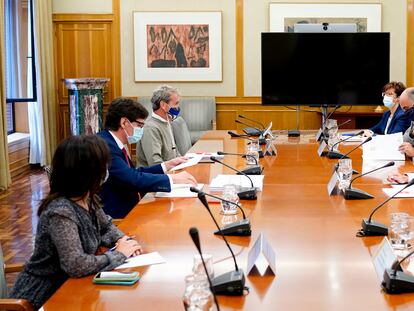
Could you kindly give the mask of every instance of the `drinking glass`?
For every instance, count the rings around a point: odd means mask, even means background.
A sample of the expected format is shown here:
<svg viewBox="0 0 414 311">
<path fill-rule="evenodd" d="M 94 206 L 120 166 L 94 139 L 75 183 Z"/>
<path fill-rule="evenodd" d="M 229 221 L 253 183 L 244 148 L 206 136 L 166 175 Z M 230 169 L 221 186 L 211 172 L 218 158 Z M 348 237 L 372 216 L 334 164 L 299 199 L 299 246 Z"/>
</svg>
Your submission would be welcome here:
<svg viewBox="0 0 414 311">
<path fill-rule="evenodd" d="M 337 171 L 339 182 L 338 188 L 341 190 L 344 190 L 349 187 L 352 177 L 352 160 L 350 159 L 340 159 L 338 163 L 338 167 Z"/>
<path fill-rule="evenodd" d="M 199 254 L 195 254 L 197 255 L 194 255 L 193 268 L 192 270 L 194 274 L 204 274 L 205 276 L 205 272 L 203 264 L 201 258 Z M 203 252 L 203 258 L 209 275 L 211 280 L 214 276 L 213 263 L 213 258 L 211 254 L 204 254 Z"/>
<path fill-rule="evenodd" d="M 400 232 L 404 229 L 405 223 L 406 225 L 405 220 L 410 216 L 406 213 L 396 212 L 398 213 L 391 213 L 390 215 L 391 221 L 389 235 L 389 239 L 392 247 L 396 250 L 403 250 L 405 247 L 400 237 Z"/>
<path fill-rule="evenodd" d="M 404 250 L 407 250 L 411 248 L 411 244 L 407 243 L 414 238 L 414 217 L 410 216 L 407 217 L 402 219 L 401 222 L 401 228 L 399 231 L 399 236 L 401 240 L 401 242 L 404 246 Z"/>
<path fill-rule="evenodd" d="M 237 194 L 237 189 L 236 185 L 232 184 L 226 184 L 228 185 L 224 185 L 222 198 L 225 200 L 235 203 L 234 205 L 231 203 L 222 201 L 221 204 L 221 213 L 225 215 L 233 215 L 237 213 L 238 208 L 236 204 L 238 204 L 239 200 L 239 198 Z"/>
<path fill-rule="evenodd" d="M 246 148 L 246 161 L 247 165 L 256 165 L 260 162 L 258 162 L 259 158 L 259 154 L 260 146 L 258 141 L 250 141 Z"/>
<path fill-rule="evenodd" d="M 185 289 L 184 294 L 182 298 L 185 310 L 190 311 L 211 311 L 213 307 L 213 297 L 209 287 L 209 284 L 205 274 L 201 275 L 189 275 L 185 277 Z"/>
</svg>

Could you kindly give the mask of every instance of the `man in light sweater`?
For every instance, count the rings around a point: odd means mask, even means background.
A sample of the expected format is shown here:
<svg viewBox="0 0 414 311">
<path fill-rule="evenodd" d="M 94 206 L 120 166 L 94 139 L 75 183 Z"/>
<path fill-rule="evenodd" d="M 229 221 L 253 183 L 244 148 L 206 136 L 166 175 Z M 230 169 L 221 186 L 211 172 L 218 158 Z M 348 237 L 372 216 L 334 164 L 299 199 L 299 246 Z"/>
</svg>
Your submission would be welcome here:
<svg viewBox="0 0 414 311">
<path fill-rule="evenodd" d="M 180 97 L 177 89 L 167 85 L 160 85 L 153 93 L 151 100 L 153 111 L 150 117 L 146 120 L 143 135 L 141 139 L 137 144 L 137 166 L 148 166 L 164 162 L 180 156 L 180 154 L 176 146 L 171 124 L 172 120 L 178 116 L 180 110 L 179 105 Z"/>
</svg>

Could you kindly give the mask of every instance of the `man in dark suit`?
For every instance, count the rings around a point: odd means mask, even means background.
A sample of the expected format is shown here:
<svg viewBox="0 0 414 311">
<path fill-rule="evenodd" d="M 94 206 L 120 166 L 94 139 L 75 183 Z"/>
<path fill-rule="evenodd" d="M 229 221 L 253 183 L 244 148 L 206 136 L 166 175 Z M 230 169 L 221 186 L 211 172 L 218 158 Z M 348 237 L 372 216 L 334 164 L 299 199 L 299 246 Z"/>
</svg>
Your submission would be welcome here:
<svg viewBox="0 0 414 311">
<path fill-rule="evenodd" d="M 111 162 L 108 169 L 109 176 L 106 182 L 102 185 L 102 189 L 100 195 L 104 205 L 104 211 L 114 218 L 124 218 L 129 212 L 147 192 L 170 192 L 172 184 L 177 183 L 191 184 L 196 185 L 197 183 L 193 176 L 184 171 L 176 174 L 168 175 L 164 173 L 177 165 L 186 161 L 182 156 L 163 163 L 146 167 L 135 168 L 130 158 L 126 145 L 138 142 L 142 135 L 142 129 L 145 119 L 148 115 L 148 111 L 140 104 L 132 99 L 124 98 L 118 98 L 113 100 L 108 109 L 105 122 L 105 130 L 97 134 L 106 141 L 110 150 L 111 158 Z"/>
</svg>

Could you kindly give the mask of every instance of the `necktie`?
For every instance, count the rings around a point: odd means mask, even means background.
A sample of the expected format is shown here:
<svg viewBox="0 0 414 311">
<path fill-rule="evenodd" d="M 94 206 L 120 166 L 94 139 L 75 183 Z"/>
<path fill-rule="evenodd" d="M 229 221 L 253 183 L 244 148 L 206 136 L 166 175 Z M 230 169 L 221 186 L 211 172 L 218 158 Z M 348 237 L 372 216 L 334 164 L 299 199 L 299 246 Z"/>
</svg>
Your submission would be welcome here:
<svg viewBox="0 0 414 311">
<path fill-rule="evenodd" d="M 124 155 L 126 160 L 129 167 L 131 167 L 130 164 L 129 157 L 127 152 L 125 148 L 126 147 L 122 148 L 122 151 Z"/>
</svg>

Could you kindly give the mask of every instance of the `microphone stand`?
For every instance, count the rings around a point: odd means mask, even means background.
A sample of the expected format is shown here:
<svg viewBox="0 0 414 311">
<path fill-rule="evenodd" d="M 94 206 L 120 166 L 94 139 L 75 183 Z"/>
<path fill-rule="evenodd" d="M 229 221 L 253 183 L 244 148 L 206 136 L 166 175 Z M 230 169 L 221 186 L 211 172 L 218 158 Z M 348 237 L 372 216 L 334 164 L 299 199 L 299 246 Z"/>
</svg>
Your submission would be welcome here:
<svg viewBox="0 0 414 311">
<path fill-rule="evenodd" d="M 243 216 L 243 220 L 236 221 L 230 224 L 225 225 L 221 229 L 221 234 L 219 230 L 214 232 L 215 235 L 222 234 L 228 236 L 251 236 L 251 228 L 249 219 L 247 219 L 244 211 L 240 205 L 236 203 L 226 200 L 217 196 L 213 195 L 203 192 L 198 189 L 194 187 L 190 187 L 190 191 L 203 195 L 207 195 L 208 196 L 219 200 L 227 203 L 236 205 L 241 211 Z"/>
<path fill-rule="evenodd" d="M 393 267 L 385 269 L 383 277 L 383 280 L 381 284 L 387 293 L 392 294 L 397 294 L 401 293 L 414 292 L 414 276 L 404 273 L 401 268 L 401 263 L 414 254 L 414 251 L 412 251 L 398 262 L 393 265 Z"/>
<path fill-rule="evenodd" d="M 241 118 L 248 120 L 260 125 L 264 130 L 265 127 L 263 124 L 263 123 L 260 122 L 247 117 L 239 114 L 238 117 Z"/>
<path fill-rule="evenodd" d="M 212 157 L 209 158 L 214 162 L 220 163 L 221 164 L 239 173 L 239 172 L 243 175 L 247 177 L 250 181 L 251 185 L 251 189 L 246 190 L 238 192 L 238 195 L 240 199 L 249 200 L 257 200 L 257 192 L 254 186 L 252 179 L 246 174 L 222 162 L 212 156 Z"/>
<path fill-rule="evenodd" d="M 385 204 L 392 199 L 398 194 L 407 188 L 413 185 L 414 183 L 414 179 L 412 179 L 408 184 L 386 200 L 372 211 L 368 219 L 363 219 L 362 222 L 362 227 L 357 233 L 357 237 L 370 236 L 384 236 L 388 235 L 388 230 L 387 226 L 377 222 L 375 222 L 371 220 L 375 212 Z"/>
<path fill-rule="evenodd" d="M 357 179 L 374 172 L 381 169 L 392 166 L 396 163 L 392 161 L 385 165 L 360 175 L 351 180 L 350 184 L 348 188 L 344 189 L 344 196 L 345 200 L 369 199 L 373 198 L 374 197 L 370 194 L 362 190 L 354 188 L 352 188 L 352 183 Z"/>
<path fill-rule="evenodd" d="M 334 151 L 334 147 L 342 142 L 345 142 L 350 139 L 356 136 L 361 135 L 365 132 L 363 131 L 361 131 L 348 137 L 335 143 L 329 150 L 326 155 L 329 159 L 337 159 L 348 158 L 348 157 L 337 151 Z"/>
<path fill-rule="evenodd" d="M 259 144 L 262 145 L 266 144 L 266 142 L 263 136 L 263 128 L 262 130 L 258 128 L 246 123 L 236 119 L 235 122 L 241 124 L 248 126 L 250 126 L 250 128 L 244 128 L 243 130 L 247 135 L 254 136 L 260 136 L 259 140 Z"/>
<path fill-rule="evenodd" d="M 211 279 L 210 278 L 202 253 L 201 248 L 198 229 L 194 227 L 193 227 L 189 229 L 189 233 L 200 255 L 201 260 L 204 268 L 209 285 L 211 291 L 217 308 L 217 311 L 220 311 L 220 308 L 214 290 Z"/>
<path fill-rule="evenodd" d="M 214 278 L 212 281 L 214 292 L 219 295 L 242 296 L 245 288 L 245 279 L 243 271 L 241 269 L 239 270 L 235 256 L 227 240 L 221 230 L 209 207 L 208 203 L 204 194 L 198 192 L 198 197 L 201 202 L 206 208 L 209 213 L 222 237 L 232 256 L 235 266 L 235 270 L 221 275 Z"/>
<path fill-rule="evenodd" d="M 253 156 L 248 154 L 230 153 L 218 151 L 217 154 L 220 155 L 234 155 L 241 156 L 246 158 L 248 157 L 254 159 L 255 163 L 255 165 L 253 165 L 241 170 L 241 172 L 242 172 L 248 175 L 261 175 L 262 171 L 262 169 L 258 163 L 257 159 Z M 242 175 L 241 173 L 237 173 L 238 175 Z M 263 157 L 263 152 L 262 155 Z M 260 158 L 260 153 L 259 156 Z"/>
</svg>

